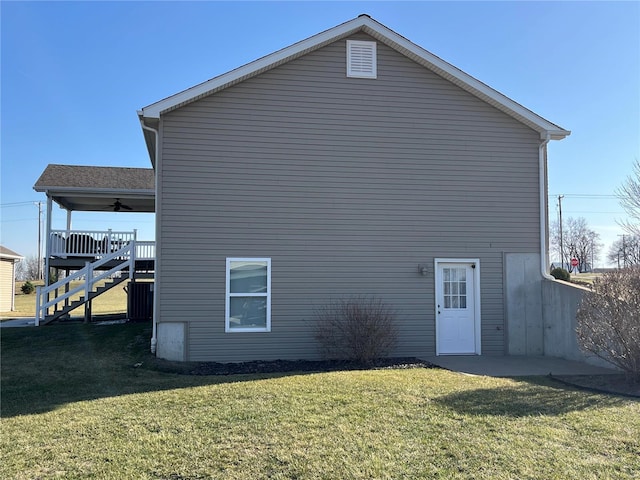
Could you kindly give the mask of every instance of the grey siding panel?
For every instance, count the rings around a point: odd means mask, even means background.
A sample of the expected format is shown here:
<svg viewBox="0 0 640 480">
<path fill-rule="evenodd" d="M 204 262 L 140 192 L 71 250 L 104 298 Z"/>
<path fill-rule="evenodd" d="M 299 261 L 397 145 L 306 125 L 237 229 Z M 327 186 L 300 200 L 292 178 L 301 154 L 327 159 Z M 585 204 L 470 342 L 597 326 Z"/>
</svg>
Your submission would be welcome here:
<svg viewBox="0 0 640 480">
<path fill-rule="evenodd" d="M 188 321 L 188 360 L 240 361 L 253 359 L 316 358 L 318 354 L 312 331 L 313 310 L 331 300 L 351 295 L 376 294 L 398 311 L 401 334 L 395 355 L 431 355 L 435 353 L 434 258 L 480 258 L 481 266 L 482 337 L 483 354 L 504 354 L 503 252 L 539 252 L 538 171 L 538 134 L 382 44 L 378 43 L 378 79 L 346 78 L 344 39 L 301 58 L 167 114 L 162 121 L 162 169 L 159 229 L 162 260 L 159 264 L 159 321 Z M 268 257 L 272 259 L 272 331 L 268 333 L 224 333 L 225 263 L 226 257 Z M 418 274 L 417 264 L 429 264 L 429 276 Z"/>
</svg>

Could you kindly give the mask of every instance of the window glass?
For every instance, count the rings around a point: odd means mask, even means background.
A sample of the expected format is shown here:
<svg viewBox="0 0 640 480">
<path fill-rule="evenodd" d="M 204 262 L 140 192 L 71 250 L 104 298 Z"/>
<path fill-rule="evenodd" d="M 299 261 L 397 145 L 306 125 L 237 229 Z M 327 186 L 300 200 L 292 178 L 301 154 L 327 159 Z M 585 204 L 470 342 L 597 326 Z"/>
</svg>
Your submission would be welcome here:
<svg viewBox="0 0 640 480">
<path fill-rule="evenodd" d="M 267 292 L 267 262 L 263 261 L 232 261 L 230 264 L 230 293 L 254 293 Z"/>
<path fill-rule="evenodd" d="M 270 259 L 260 258 L 227 258 L 227 273 L 225 331 L 230 332 L 238 331 L 253 332 L 270 332 L 270 285 L 271 263 Z"/>
<path fill-rule="evenodd" d="M 230 297 L 229 320 L 229 326 L 231 329 L 254 328 L 266 328 L 267 324 L 267 301 L 266 297 Z"/>
<path fill-rule="evenodd" d="M 459 309 L 463 309 L 467 308 L 467 300 L 466 296 L 467 292 L 466 275 L 466 268 L 443 268 L 443 286 L 444 308 Z"/>
</svg>

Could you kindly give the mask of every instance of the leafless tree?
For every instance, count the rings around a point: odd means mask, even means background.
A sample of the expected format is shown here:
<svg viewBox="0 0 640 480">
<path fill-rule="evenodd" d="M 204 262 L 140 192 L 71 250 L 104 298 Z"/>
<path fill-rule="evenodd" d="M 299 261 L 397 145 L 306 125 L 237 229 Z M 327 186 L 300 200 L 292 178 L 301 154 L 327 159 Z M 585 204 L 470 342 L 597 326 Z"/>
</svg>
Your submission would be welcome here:
<svg viewBox="0 0 640 480">
<path fill-rule="evenodd" d="M 39 260 L 37 256 L 28 256 L 16 264 L 16 279 L 20 281 L 31 280 L 38 280 L 39 273 L 40 271 L 38 267 Z"/>
<path fill-rule="evenodd" d="M 611 245 L 607 258 L 610 262 L 616 264 L 619 268 L 629 266 L 640 265 L 640 235 L 623 235 Z"/>
<path fill-rule="evenodd" d="M 633 235 L 640 236 L 640 161 L 636 159 L 634 163 L 632 174 L 627 179 L 616 191 L 618 197 L 622 206 L 630 218 L 629 221 L 620 222 L 621 226 L 628 232 Z"/>
<path fill-rule="evenodd" d="M 598 260 L 602 245 L 599 241 L 600 235 L 589 227 L 584 217 L 575 218 L 569 217 L 563 221 L 563 227 L 562 231 L 564 248 L 563 249 L 564 257 L 561 262 L 565 265 L 569 265 L 572 258 L 578 259 L 578 272 L 586 272 Z M 550 230 L 550 244 L 551 250 L 557 257 L 555 258 L 561 258 L 560 249 L 560 230 L 558 222 L 552 222 Z"/>
</svg>

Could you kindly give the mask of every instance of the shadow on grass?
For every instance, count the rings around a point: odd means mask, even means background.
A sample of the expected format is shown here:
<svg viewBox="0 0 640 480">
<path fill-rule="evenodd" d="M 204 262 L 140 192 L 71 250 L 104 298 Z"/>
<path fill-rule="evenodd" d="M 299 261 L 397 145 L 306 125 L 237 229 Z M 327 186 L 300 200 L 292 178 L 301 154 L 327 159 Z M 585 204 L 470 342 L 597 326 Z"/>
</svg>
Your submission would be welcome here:
<svg viewBox="0 0 640 480">
<path fill-rule="evenodd" d="M 235 376 L 203 376 L 178 374 L 180 368 L 176 363 L 171 371 L 168 363 L 159 361 L 149 352 L 151 325 L 134 323 L 117 325 L 57 325 L 39 328 L 8 328 L 1 331 L 1 414 L 3 418 L 48 412 L 68 403 L 132 394 L 277 377 L 287 374 L 262 374 Z"/>
<path fill-rule="evenodd" d="M 631 400 L 622 398 L 579 391 L 569 386 L 560 385 L 543 377 L 521 378 L 517 380 L 518 384 L 508 387 L 477 389 L 454 393 L 437 398 L 435 401 L 460 413 L 482 416 L 524 417 L 531 416 L 556 416 L 575 411 L 621 405 Z"/>
<path fill-rule="evenodd" d="M 69 403 L 132 394 L 256 380 L 314 373 L 323 369 L 237 375 L 183 375 L 193 371 L 194 365 L 159 361 L 149 351 L 151 324 L 133 324 L 118 325 L 60 325 L 38 328 L 4 328 L 1 333 L 1 416 L 6 417 L 44 413 Z M 467 390 L 440 397 L 435 400 L 447 407 L 461 412 L 479 415 L 498 415 L 515 417 L 533 415 L 558 415 L 569 411 L 621 404 L 623 399 L 579 392 L 569 387 L 560 387 L 540 376 L 507 388 Z"/>
</svg>

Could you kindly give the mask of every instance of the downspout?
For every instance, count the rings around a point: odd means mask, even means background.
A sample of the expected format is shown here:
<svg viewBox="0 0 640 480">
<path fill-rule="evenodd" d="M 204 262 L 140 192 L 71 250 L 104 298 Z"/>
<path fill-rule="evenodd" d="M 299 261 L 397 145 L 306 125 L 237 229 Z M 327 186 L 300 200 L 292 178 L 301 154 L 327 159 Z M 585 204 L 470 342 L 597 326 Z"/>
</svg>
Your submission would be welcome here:
<svg viewBox="0 0 640 480">
<path fill-rule="evenodd" d="M 550 134 L 546 132 L 541 135 L 542 140 L 539 147 L 539 175 L 540 205 L 540 235 L 541 261 L 540 265 L 542 277 L 548 280 L 556 281 L 548 272 L 547 249 L 547 202 L 546 198 L 547 194 L 546 171 L 546 147 L 550 140 Z"/>
<path fill-rule="evenodd" d="M 154 167 L 155 193 L 154 198 L 156 222 L 156 242 L 154 266 L 154 277 L 153 300 L 152 335 L 150 349 L 152 354 L 156 354 L 157 340 L 157 326 L 158 304 L 158 287 L 156 273 L 158 270 L 158 241 L 159 237 L 158 232 L 157 204 L 158 180 L 157 169 L 159 165 L 159 131 L 146 125 L 142 117 L 139 118 L 142 129 L 153 132 L 155 136 L 155 158 Z"/>
</svg>

